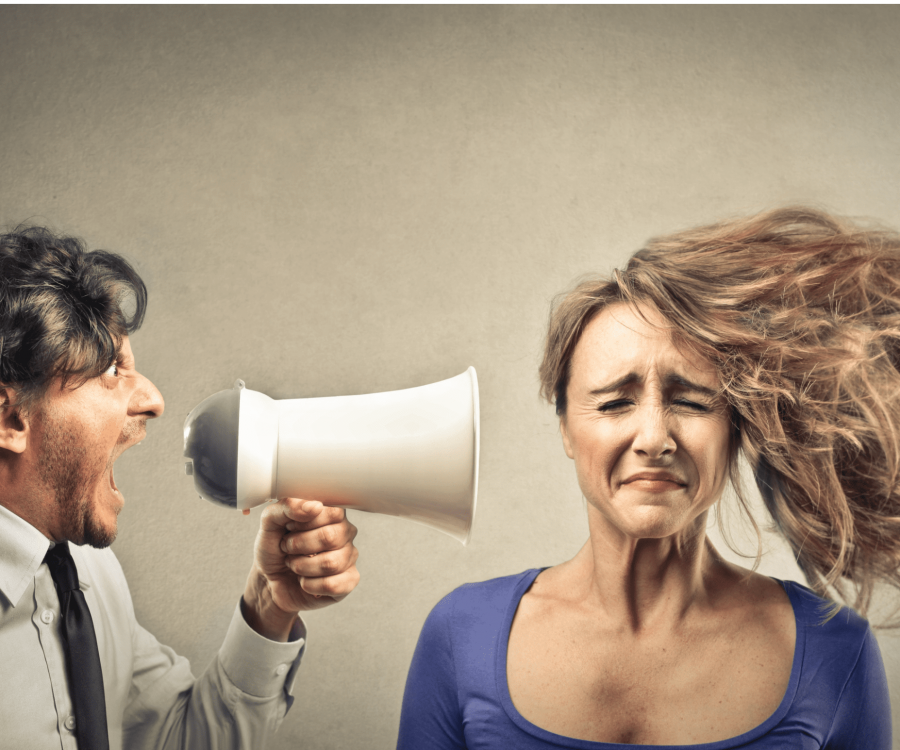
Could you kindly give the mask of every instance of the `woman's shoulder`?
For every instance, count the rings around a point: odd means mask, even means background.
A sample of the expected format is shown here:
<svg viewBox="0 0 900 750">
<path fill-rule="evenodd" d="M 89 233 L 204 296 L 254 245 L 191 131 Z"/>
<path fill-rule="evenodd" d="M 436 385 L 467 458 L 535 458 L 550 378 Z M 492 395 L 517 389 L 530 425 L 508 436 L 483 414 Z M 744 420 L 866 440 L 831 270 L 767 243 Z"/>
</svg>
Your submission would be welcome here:
<svg viewBox="0 0 900 750">
<path fill-rule="evenodd" d="M 831 601 L 820 596 L 803 584 L 790 580 L 779 581 L 784 588 L 791 602 L 798 627 L 810 629 L 815 633 L 827 636 L 862 640 L 870 629 L 869 624 L 866 620 L 849 607 L 836 605 Z"/>
<path fill-rule="evenodd" d="M 883 669 L 878 645 L 868 621 L 845 605 L 836 609 L 833 602 L 823 598 L 804 585 L 793 581 L 782 582 L 793 606 L 797 628 L 798 642 L 802 646 L 803 672 L 809 674 L 827 672 L 836 680 L 846 679 L 847 675 L 858 670 L 868 670 L 871 665 Z"/>
<path fill-rule="evenodd" d="M 541 571 L 537 569 L 530 569 L 517 574 L 476 582 L 463 584 L 446 595 L 435 605 L 429 618 L 447 621 L 452 621 L 460 618 L 467 619 L 474 617 L 481 619 L 488 618 L 492 615 L 501 617 L 506 614 L 510 606 L 515 606 L 521 597 Z"/>
<path fill-rule="evenodd" d="M 869 623 L 849 607 L 834 608 L 833 603 L 821 597 L 804 585 L 791 581 L 783 581 L 783 585 L 793 605 L 797 624 L 798 644 L 797 694 L 791 708 L 797 717 L 827 716 L 830 727 L 827 746 L 885 748 L 890 744 L 890 705 L 886 675 L 878 644 Z"/>
</svg>

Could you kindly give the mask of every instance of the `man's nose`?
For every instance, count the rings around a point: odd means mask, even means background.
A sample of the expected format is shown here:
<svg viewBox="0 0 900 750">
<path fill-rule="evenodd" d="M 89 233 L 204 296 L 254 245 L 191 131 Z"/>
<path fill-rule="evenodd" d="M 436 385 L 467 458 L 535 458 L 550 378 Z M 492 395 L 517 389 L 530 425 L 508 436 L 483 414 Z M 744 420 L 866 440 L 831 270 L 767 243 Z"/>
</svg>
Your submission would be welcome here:
<svg viewBox="0 0 900 750">
<path fill-rule="evenodd" d="M 131 411 L 133 415 L 148 418 L 155 418 L 161 416 L 164 411 L 165 405 L 163 397 L 161 393 L 151 381 L 142 375 L 138 374 L 139 382 L 132 397 L 131 406 Z"/>
<path fill-rule="evenodd" d="M 664 409 L 658 405 L 647 405 L 637 411 L 636 417 L 637 421 L 636 432 L 633 442 L 634 451 L 653 459 L 673 453 L 676 449 L 676 444 L 671 434 Z"/>
</svg>

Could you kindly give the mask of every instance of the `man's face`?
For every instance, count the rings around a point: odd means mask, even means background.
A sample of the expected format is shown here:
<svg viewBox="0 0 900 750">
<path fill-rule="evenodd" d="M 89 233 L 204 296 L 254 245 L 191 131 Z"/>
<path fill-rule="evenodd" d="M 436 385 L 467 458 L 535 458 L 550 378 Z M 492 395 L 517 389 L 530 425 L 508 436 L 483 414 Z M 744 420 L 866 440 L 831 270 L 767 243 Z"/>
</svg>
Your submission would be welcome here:
<svg viewBox="0 0 900 750">
<path fill-rule="evenodd" d="M 108 546 L 116 538 L 117 516 L 125 502 L 113 479 L 113 463 L 124 451 L 142 440 L 146 432 L 146 420 L 163 414 L 164 401 L 156 387 L 136 370 L 130 343 L 126 336 L 120 350 L 117 362 L 104 373 L 76 387 L 61 387 L 60 381 L 54 381 L 36 411 L 33 437 L 36 443 L 40 480 L 43 490 L 51 495 L 54 503 L 50 513 L 50 528 L 57 541 L 67 540 L 100 548 Z"/>
</svg>

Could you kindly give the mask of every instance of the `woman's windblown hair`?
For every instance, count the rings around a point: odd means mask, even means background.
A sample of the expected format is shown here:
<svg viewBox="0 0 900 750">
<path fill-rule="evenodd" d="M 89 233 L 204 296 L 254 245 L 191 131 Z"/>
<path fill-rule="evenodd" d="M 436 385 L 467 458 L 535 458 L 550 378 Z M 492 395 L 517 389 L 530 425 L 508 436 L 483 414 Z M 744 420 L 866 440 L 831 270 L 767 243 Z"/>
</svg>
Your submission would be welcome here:
<svg viewBox="0 0 900 750">
<path fill-rule="evenodd" d="M 785 208 L 653 239 L 609 280 L 582 283 L 561 301 L 552 314 L 547 346 L 541 370 L 542 392 L 564 414 L 569 361 L 584 325 L 600 310 L 614 302 L 651 303 L 664 315 L 678 344 L 715 364 L 734 424 L 734 447 L 741 449 L 753 468 L 761 494 L 776 524 L 790 544 L 811 586 L 824 597 L 835 591 L 865 615 L 876 583 L 884 581 L 900 589 L 900 234 L 870 228 L 808 208 Z M 731 471 L 734 486 L 740 498 L 737 449 L 732 451 Z"/>
</svg>

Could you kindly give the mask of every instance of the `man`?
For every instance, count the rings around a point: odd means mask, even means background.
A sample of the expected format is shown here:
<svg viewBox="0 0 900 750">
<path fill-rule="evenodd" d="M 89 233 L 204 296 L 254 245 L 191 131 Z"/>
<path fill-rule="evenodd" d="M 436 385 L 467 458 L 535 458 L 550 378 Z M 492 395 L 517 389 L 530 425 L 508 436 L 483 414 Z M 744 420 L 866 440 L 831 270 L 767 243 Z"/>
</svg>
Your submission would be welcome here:
<svg viewBox="0 0 900 750">
<path fill-rule="evenodd" d="M 260 748 L 284 717 L 305 641 L 305 628 L 297 612 L 331 604 L 347 595 L 357 584 L 355 530 L 342 511 L 317 502 L 286 499 L 264 508 L 253 567 L 220 652 L 203 675 L 195 680 L 186 661 L 158 642 L 136 622 L 126 581 L 110 546 L 124 499 L 112 476 L 115 458 L 144 438 L 148 420 L 162 415 L 165 402 L 156 387 L 137 371 L 128 335 L 140 326 L 146 305 L 146 288 L 137 273 L 121 257 L 101 251 L 87 253 L 80 241 L 32 228 L 0 236 L 0 652 L 3 662 L 0 684 L 0 748 L 57 749 L 140 748 Z"/>
</svg>

